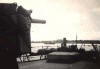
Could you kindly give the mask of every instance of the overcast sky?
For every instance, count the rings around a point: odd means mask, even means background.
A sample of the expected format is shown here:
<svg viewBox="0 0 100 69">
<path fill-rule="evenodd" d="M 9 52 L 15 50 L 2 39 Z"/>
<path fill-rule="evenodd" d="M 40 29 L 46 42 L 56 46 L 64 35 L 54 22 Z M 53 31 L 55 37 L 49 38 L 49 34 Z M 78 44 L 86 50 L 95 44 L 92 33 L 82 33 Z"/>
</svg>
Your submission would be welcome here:
<svg viewBox="0 0 100 69">
<path fill-rule="evenodd" d="M 16 2 L 19 4 L 17 5 L 22 5 L 23 7 L 27 9 L 31 9 L 33 10 L 32 17 L 33 18 L 41 19 L 45 19 L 47 23 L 45 24 L 32 24 L 31 31 L 31 36 L 32 40 L 51 40 L 62 39 L 63 37 L 67 37 L 65 38 L 72 40 L 70 39 L 74 39 L 76 38 L 76 34 L 77 32 L 78 39 L 88 39 L 92 40 L 95 39 L 99 39 L 100 41 L 100 22 L 99 24 L 100 20 L 100 0 L 0 0 L 0 2 Z"/>
</svg>

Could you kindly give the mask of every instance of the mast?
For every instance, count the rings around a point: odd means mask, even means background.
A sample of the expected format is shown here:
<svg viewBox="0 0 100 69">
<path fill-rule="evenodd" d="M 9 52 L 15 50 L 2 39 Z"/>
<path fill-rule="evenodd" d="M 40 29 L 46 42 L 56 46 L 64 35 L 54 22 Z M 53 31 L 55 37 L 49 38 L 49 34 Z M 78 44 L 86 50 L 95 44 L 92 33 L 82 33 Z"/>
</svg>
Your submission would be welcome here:
<svg viewBox="0 0 100 69">
<path fill-rule="evenodd" d="M 77 45 L 77 32 L 76 34 L 76 47 Z"/>
</svg>

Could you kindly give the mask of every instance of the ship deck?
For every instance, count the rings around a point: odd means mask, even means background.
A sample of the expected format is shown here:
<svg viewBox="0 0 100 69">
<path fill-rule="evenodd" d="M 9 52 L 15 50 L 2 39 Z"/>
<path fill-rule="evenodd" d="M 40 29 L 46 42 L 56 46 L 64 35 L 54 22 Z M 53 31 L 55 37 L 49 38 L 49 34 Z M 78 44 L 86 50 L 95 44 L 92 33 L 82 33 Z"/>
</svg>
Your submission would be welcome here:
<svg viewBox="0 0 100 69">
<path fill-rule="evenodd" d="M 35 61 L 29 62 L 19 63 L 19 69 L 100 69 L 100 65 L 92 62 L 84 61 L 80 61 L 73 63 L 69 64 L 65 63 L 47 63 L 46 60 L 38 60 L 40 61 Z"/>
</svg>

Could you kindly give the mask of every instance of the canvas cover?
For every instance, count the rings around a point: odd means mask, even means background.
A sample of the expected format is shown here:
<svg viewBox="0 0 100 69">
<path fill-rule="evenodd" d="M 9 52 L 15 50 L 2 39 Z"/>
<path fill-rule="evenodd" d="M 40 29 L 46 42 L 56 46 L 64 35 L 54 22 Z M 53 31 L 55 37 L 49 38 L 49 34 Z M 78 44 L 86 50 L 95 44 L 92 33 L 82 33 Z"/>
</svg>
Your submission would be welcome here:
<svg viewBox="0 0 100 69">
<path fill-rule="evenodd" d="M 17 54 L 21 53 L 19 54 L 30 53 L 31 51 L 31 46 L 30 31 L 31 24 L 30 21 L 31 23 L 30 15 L 21 14 L 25 12 L 26 13 L 27 13 L 27 9 L 26 11 L 21 5 L 21 9 L 19 5 L 18 7 L 16 3 L 0 3 L 0 49 L 2 49 L 4 47 L 6 49 L 8 48 L 10 52 L 12 49 L 12 53 L 14 50 Z M 21 10 L 18 10 L 19 9 Z M 20 12 L 22 13 L 19 13 Z M 8 40 L 10 41 L 7 41 Z"/>
</svg>

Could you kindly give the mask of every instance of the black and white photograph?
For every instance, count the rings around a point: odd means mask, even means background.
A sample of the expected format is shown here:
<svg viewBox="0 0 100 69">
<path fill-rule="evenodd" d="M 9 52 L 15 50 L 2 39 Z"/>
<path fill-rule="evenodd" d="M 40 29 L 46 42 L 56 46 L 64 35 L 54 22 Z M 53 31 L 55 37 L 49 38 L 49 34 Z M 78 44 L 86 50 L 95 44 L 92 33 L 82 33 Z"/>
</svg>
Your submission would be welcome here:
<svg viewBox="0 0 100 69">
<path fill-rule="evenodd" d="M 0 69 L 100 69 L 100 0 L 0 0 Z"/>
</svg>

